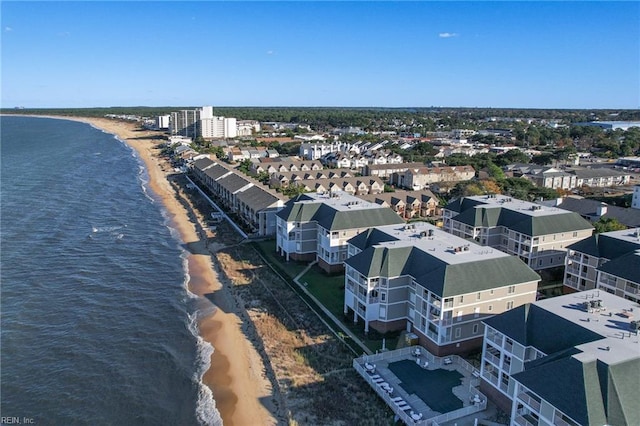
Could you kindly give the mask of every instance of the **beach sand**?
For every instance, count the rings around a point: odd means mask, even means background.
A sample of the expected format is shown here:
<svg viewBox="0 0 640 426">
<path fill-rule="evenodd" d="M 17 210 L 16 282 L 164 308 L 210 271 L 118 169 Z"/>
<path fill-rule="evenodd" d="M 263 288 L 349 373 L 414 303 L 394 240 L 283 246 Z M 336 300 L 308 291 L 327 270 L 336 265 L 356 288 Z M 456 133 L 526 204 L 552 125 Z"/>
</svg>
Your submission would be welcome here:
<svg viewBox="0 0 640 426">
<path fill-rule="evenodd" d="M 187 260 L 190 278 L 188 285 L 191 292 L 201 297 L 201 307 L 205 308 L 213 302 L 215 306 L 213 313 L 199 321 L 200 336 L 215 347 L 211 360 L 211 366 L 202 379 L 210 387 L 225 426 L 276 425 L 278 414 L 270 402 L 272 398 L 271 384 L 264 373 L 264 365 L 251 339 L 242 331 L 242 320 L 234 306 L 233 298 L 220 281 L 213 265 L 211 255 L 217 249 L 216 242 L 208 239 L 203 228 L 204 218 L 198 216 L 197 209 L 189 209 L 189 201 L 180 196 L 168 178 L 172 170 L 170 165 L 158 155 L 159 151 L 155 146 L 162 141 L 155 139 L 160 132 L 139 130 L 139 124 L 112 120 L 104 118 L 63 117 L 67 119 L 85 122 L 117 136 L 135 150 L 144 162 L 149 175 L 149 186 L 170 213 L 172 223 L 190 253 Z"/>
</svg>

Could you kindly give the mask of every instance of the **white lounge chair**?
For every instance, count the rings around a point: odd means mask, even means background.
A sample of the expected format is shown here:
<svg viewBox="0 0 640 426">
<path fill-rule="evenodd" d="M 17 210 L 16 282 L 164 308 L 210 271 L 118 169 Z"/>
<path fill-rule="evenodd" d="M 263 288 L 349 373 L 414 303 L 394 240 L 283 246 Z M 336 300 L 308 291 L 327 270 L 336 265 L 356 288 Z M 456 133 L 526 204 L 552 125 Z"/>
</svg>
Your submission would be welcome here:
<svg viewBox="0 0 640 426">
<path fill-rule="evenodd" d="M 396 402 L 403 401 L 403 398 L 401 397 L 394 397 L 390 399 L 392 400 L 391 401 L 395 402 L 394 403 Z"/>
<path fill-rule="evenodd" d="M 381 376 L 377 374 L 373 375 L 370 377 L 375 380 L 376 379 L 382 378 L 381 377 Z"/>
<path fill-rule="evenodd" d="M 444 358 L 443 363 L 444 365 L 448 365 L 452 364 L 452 359 L 447 357 L 448 358 Z"/>
<path fill-rule="evenodd" d="M 377 379 L 373 379 L 373 382 L 379 384 L 385 381 L 383 380 L 385 379 L 379 378 L 375 378 Z"/>
</svg>

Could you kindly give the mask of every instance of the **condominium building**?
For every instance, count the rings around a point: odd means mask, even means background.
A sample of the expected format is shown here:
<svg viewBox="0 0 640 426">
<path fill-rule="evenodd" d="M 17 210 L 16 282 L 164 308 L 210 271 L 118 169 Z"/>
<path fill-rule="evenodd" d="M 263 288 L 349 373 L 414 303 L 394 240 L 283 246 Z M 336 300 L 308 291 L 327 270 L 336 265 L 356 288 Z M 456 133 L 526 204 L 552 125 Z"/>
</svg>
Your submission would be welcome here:
<svg viewBox="0 0 640 426">
<path fill-rule="evenodd" d="M 548 425 L 569 426 L 640 425 L 640 405 L 637 398 L 638 386 L 640 382 L 640 348 L 638 330 L 640 323 L 634 316 L 638 311 L 638 303 L 598 290 L 590 290 L 543 300 L 522 306 L 485 320 L 484 344 L 480 370 L 481 390 L 501 408 L 511 414 L 511 425 L 529 426 Z"/>
<path fill-rule="evenodd" d="M 364 320 L 365 332 L 372 328 L 381 332 L 405 329 L 418 335 L 421 344 L 438 356 L 468 352 L 481 347 L 483 332 L 482 320 L 535 300 L 540 276 L 516 258 L 494 249 L 481 246 L 445 232 L 425 222 L 414 222 L 406 225 L 392 225 L 374 228 L 360 234 L 348 241 L 348 254 L 345 264 L 345 314 L 352 312 L 354 321 Z"/>
<path fill-rule="evenodd" d="M 312 143 L 302 143 L 299 149 L 299 156 L 307 160 L 318 160 L 327 154 L 334 152 L 354 152 L 358 153 L 361 151 L 352 144 L 337 142 L 314 142 Z"/>
<path fill-rule="evenodd" d="M 198 110 L 198 135 L 205 139 L 224 138 L 235 138 L 237 135 L 236 118 L 229 118 L 213 115 L 213 106 L 205 106 Z"/>
<path fill-rule="evenodd" d="M 434 167 L 429 167 L 424 166 L 416 168 L 409 168 L 401 172 L 391 174 L 389 183 L 396 186 L 413 190 L 428 189 L 429 185 L 438 182 L 456 182 L 469 180 L 474 178 L 476 171 L 472 166 Z"/>
<path fill-rule="evenodd" d="M 320 267 L 328 273 L 343 271 L 343 263 L 347 256 L 347 240 L 369 228 L 405 222 L 392 210 L 363 200 L 343 192 L 336 192 L 328 194 L 310 193 L 301 195 L 288 201 L 285 206 L 277 215 L 277 251 L 288 260 L 317 261 Z"/>
<path fill-rule="evenodd" d="M 205 139 L 222 138 L 233 138 L 237 136 L 236 119 L 214 116 L 212 106 L 205 106 L 201 108 L 192 110 L 183 110 L 171 113 L 169 120 L 169 130 L 172 135 L 180 135 L 194 138 L 199 136 Z"/>
<path fill-rule="evenodd" d="M 198 115 L 197 110 L 183 110 L 175 112 L 171 112 L 169 122 L 169 130 L 172 135 L 179 135 L 187 137 L 194 138 L 197 136 L 197 129 Z"/>
<path fill-rule="evenodd" d="M 563 284 L 568 291 L 582 291 L 596 288 L 599 267 L 610 261 L 614 260 L 640 249 L 640 239 L 638 230 L 625 229 L 625 230 L 595 234 L 590 237 L 567 246 L 568 251 L 565 263 L 565 272 Z"/>
<path fill-rule="evenodd" d="M 550 207 L 501 195 L 486 195 L 461 198 L 450 203 L 443 209 L 444 229 L 448 232 L 461 237 L 474 240 L 483 245 L 492 247 L 518 257 L 534 270 L 540 270 L 564 265 L 568 245 L 591 236 L 593 232 L 593 226 L 578 214 L 554 207 Z"/>
</svg>

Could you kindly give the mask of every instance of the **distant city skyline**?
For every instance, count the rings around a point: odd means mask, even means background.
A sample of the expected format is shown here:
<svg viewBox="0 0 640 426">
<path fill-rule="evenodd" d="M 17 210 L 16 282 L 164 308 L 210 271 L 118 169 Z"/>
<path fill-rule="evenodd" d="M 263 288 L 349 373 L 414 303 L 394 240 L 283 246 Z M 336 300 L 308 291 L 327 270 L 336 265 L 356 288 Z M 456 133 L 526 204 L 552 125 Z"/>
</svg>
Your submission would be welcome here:
<svg viewBox="0 0 640 426">
<path fill-rule="evenodd" d="M 447 107 L 640 109 L 640 3 L 634 1 L 480 2 L 205 2 L 31 2 L 1 1 L 1 103 L 4 108 L 212 105 L 221 106 L 378 107 Z"/>
</svg>

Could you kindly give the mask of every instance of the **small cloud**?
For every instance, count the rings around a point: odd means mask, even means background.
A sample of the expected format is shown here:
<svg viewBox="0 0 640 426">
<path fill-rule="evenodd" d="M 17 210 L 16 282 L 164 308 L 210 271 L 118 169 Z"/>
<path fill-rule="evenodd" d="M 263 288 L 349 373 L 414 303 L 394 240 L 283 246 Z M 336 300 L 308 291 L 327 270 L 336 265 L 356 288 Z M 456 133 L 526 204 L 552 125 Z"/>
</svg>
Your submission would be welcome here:
<svg viewBox="0 0 640 426">
<path fill-rule="evenodd" d="M 268 55 L 272 55 L 276 53 L 272 50 L 269 50 L 265 53 Z"/>
<path fill-rule="evenodd" d="M 439 37 L 442 38 L 448 38 L 457 37 L 460 35 L 457 33 L 453 33 L 445 32 L 443 33 L 439 33 Z"/>
<path fill-rule="evenodd" d="M 7 25 L 4 29 L 4 32 L 12 32 L 13 30 L 13 28 L 8 26 Z"/>
</svg>

